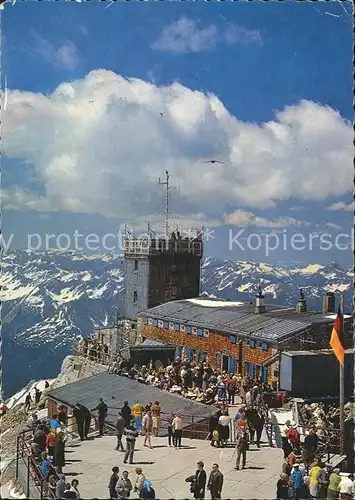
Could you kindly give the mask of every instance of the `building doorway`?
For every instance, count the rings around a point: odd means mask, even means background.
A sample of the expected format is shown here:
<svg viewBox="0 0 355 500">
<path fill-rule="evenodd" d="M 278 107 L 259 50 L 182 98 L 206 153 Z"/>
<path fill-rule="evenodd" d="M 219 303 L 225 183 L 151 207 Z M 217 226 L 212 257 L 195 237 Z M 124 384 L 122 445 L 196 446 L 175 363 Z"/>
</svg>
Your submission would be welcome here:
<svg viewBox="0 0 355 500">
<path fill-rule="evenodd" d="M 229 356 L 223 355 L 222 356 L 222 371 L 228 372 L 229 366 Z"/>
</svg>

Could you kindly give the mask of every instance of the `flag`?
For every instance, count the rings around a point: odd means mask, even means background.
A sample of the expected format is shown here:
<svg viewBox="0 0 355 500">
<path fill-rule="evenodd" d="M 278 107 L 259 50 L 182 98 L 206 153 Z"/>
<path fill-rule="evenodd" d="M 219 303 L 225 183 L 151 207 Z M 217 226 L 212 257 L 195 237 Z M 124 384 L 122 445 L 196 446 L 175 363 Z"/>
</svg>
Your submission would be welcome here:
<svg viewBox="0 0 355 500">
<path fill-rule="evenodd" d="M 331 335 L 330 344 L 334 353 L 338 360 L 340 364 L 344 366 L 344 356 L 343 333 L 343 314 L 342 309 L 340 303 L 339 306 L 338 311 L 332 331 Z"/>
</svg>

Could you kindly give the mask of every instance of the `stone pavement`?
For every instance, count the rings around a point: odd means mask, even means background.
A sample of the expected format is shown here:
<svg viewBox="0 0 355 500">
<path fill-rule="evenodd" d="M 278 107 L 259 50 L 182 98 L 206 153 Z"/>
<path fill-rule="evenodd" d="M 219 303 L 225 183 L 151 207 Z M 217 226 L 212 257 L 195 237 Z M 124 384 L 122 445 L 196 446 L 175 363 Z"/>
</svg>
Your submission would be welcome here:
<svg viewBox="0 0 355 500">
<path fill-rule="evenodd" d="M 195 473 L 197 460 L 204 461 L 206 470 L 209 475 L 213 463 L 219 463 L 221 471 L 224 475 L 224 484 L 222 498 L 227 499 L 235 498 L 242 499 L 274 499 L 276 494 L 276 483 L 280 473 L 283 455 L 282 450 L 268 447 L 264 435 L 264 443 L 259 450 L 253 444 L 247 455 L 247 465 L 245 470 L 235 471 L 235 458 L 232 458 L 234 448 L 220 449 L 212 448 L 209 441 L 183 439 L 183 449 L 168 448 L 167 438 L 154 438 L 152 443 L 155 449 L 143 448 L 143 437 L 139 437 L 136 443 L 136 450 L 134 458 L 135 465 L 123 464 L 123 453 L 114 451 L 116 440 L 115 436 L 107 436 L 82 442 L 74 440 L 67 448 L 66 458 L 69 464 L 63 469 L 69 482 L 76 477 L 79 481 L 79 490 L 82 498 L 93 498 L 104 499 L 109 497 L 107 487 L 112 467 L 116 465 L 120 467 L 120 474 L 125 470 L 131 472 L 130 477 L 133 485 L 136 477 L 135 468 L 141 466 L 147 479 L 151 480 L 156 493 L 156 499 L 175 499 L 192 498 L 185 478 Z M 133 493 L 130 498 L 138 498 Z"/>
</svg>

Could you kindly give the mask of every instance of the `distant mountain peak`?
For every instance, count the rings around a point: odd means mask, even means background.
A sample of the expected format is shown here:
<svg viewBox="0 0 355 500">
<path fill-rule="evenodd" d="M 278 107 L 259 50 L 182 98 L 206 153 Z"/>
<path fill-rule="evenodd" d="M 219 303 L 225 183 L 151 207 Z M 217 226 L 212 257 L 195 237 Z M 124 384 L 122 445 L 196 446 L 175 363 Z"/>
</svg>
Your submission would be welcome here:
<svg viewBox="0 0 355 500">
<path fill-rule="evenodd" d="M 74 252 L 53 251 L 40 253 L 23 250 L 17 250 L 3 257 L 2 263 L 1 288 L 4 352 L 4 373 L 5 389 L 8 394 L 27 384 L 30 379 L 52 378 L 59 370 L 62 359 L 71 352 L 78 336 L 90 335 L 94 327 L 114 325 L 122 298 L 121 293 L 124 285 L 123 256 L 110 254 L 85 255 Z M 248 301 L 253 300 L 257 289 L 261 284 L 268 301 L 295 307 L 299 294 L 299 289 L 303 287 L 309 310 L 320 310 L 322 306 L 322 296 L 327 291 L 342 293 L 350 291 L 352 280 L 352 270 L 343 268 L 334 262 L 326 266 L 315 264 L 286 265 L 282 263 L 275 265 L 250 261 L 224 261 L 214 257 L 205 257 L 202 264 L 201 292 L 206 297 Z M 345 303 L 351 311 L 351 294 L 347 293 Z M 17 359 L 15 364 L 10 359 Z"/>
</svg>

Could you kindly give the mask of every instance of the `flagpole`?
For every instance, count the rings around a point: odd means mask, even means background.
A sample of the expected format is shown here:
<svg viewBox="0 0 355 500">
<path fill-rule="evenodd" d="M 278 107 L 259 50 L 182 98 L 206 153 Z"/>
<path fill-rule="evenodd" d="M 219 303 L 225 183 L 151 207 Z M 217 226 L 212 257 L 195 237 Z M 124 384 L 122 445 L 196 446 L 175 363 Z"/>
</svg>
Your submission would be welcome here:
<svg viewBox="0 0 355 500">
<path fill-rule="evenodd" d="M 345 401 L 344 378 L 344 366 L 339 362 L 339 398 L 340 420 L 340 454 L 344 456 L 345 446 L 345 416 L 344 407 Z M 341 328 L 344 335 L 344 298 L 342 293 L 340 300 L 340 305 L 342 316 L 342 323 Z"/>
</svg>

